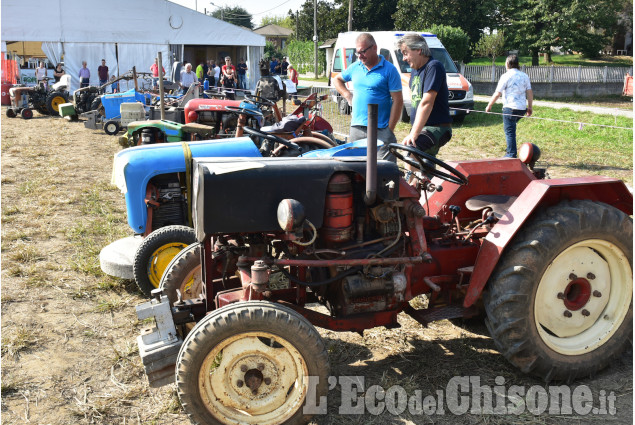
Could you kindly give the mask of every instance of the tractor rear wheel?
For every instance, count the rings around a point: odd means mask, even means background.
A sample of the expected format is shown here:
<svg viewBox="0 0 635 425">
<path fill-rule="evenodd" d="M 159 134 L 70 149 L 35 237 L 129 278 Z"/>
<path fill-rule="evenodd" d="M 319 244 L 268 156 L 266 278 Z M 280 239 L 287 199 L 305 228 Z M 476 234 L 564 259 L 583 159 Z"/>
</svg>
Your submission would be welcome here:
<svg viewBox="0 0 635 425">
<path fill-rule="evenodd" d="M 152 290 L 158 288 L 162 277 L 168 265 L 175 256 L 182 250 L 196 241 L 194 229 L 186 226 L 176 225 L 172 225 L 163 227 L 152 232 L 145 238 L 139 246 L 135 254 L 133 264 L 133 273 L 138 287 L 146 296 L 150 297 Z"/>
<path fill-rule="evenodd" d="M 59 106 L 64 103 L 67 103 L 68 101 L 67 97 L 63 93 L 59 92 L 53 92 L 48 95 L 46 102 L 46 107 L 50 115 L 55 116 L 59 116 Z"/>
<path fill-rule="evenodd" d="M 163 294 L 167 296 L 171 305 L 178 299 L 177 289 L 180 293 L 183 300 L 196 298 L 200 296 L 202 292 L 201 265 L 200 259 L 201 247 L 200 243 L 195 243 L 188 246 L 177 254 L 166 268 L 160 283 L 160 288 L 163 289 Z"/>
<path fill-rule="evenodd" d="M 33 111 L 29 108 L 25 108 L 21 110 L 20 114 L 21 118 L 25 119 L 26 120 L 31 119 L 33 116 Z"/>
<path fill-rule="evenodd" d="M 518 233 L 506 250 L 491 278 L 484 299 L 487 316 L 486 324 L 500 352 L 513 364 L 526 373 L 541 377 L 548 382 L 554 380 L 572 381 L 577 378 L 591 375 L 610 364 L 623 350 L 629 342 L 632 332 L 632 284 L 633 232 L 632 219 L 618 209 L 603 203 L 588 201 L 565 201 L 542 211 Z"/>
<path fill-rule="evenodd" d="M 17 115 L 16 110 L 10 107 L 6 110 L 6 116 L 10 118 L 15 118 Z"/>
<path fill-rule="evenodd" d="M 304 414 L 303 407 L 307 401 L 313 403 L 327 393 L 328 357 L 323 340 L 310 322 L 298 313 L 288 307 L 265 301 L 251 301 L 234 303 L 212 312 L 198 323 L 185 339 L 177 358 L 176 375 L 177 390 L 183 407 L 193 423 L 202 424 L 302 424 L 308 422 L 310 416 Z M 318 383 L 315 395 L 310 395 L 310 390 Z"/>
</svg>

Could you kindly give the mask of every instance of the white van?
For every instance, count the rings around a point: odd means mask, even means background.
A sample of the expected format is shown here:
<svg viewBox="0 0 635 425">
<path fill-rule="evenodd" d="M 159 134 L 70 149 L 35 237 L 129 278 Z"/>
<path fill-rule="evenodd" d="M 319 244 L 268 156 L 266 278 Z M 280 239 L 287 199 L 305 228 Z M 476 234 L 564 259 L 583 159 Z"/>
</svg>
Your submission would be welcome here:
<svg viewBox="0 0 635 425">
<path fill-rule="evenodd" d="M 429 33 L 419 33 L 425 38 L 434 58 L 442 63 L 446 69 L 449 98 L 450 114 L 456 122 L 461 122 L 467 113 L 465 110 L 474 108 L 473 87 L 458 71 L 448 52 L 436 35 Z M 411 92 L 409 86 L 411 67 L 403 60 L 401 52 L 396 48 L 396 42 L 403 36 L 410 32 L 398 31 L 381 31 L 377 32 L 371 32 L 378 46 L 378 51 L 385 59 L 394 64 L 401 74 L 401 80 L 403 89 L 404 109 L 402 116 L 403 121 L 409 121 L 411 106 Z M 356 39 L 361 32 L 346 32 L 338 35 L 332 60 L 330 65 L 329 86 L 332 79 L 358 59 L 355 54 L 356 46 Z M 345 99 L 335 93 L 334 100 L 338 102 L 340 113 L 349 113 L 349 107 Z M 354 89 L 349 81 L 346 86 L 354 93 Z"/>
</svg>

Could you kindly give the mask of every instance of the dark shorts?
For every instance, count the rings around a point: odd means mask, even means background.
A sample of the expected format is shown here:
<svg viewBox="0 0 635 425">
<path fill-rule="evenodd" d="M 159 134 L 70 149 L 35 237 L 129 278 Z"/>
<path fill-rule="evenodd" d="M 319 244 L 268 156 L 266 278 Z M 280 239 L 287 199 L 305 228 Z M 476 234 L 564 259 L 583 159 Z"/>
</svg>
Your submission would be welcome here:
<svg viewBox="0 0 635 425">
<path fill-rule="evenodd" d="M 439 149 L 447 143 L 452 138 L 452 131 L 451 127 L 441 126 L 425 126 L 422 131 L 415 141 L 417 149 L 434 156 L 438 153 Z"/>
</svg>

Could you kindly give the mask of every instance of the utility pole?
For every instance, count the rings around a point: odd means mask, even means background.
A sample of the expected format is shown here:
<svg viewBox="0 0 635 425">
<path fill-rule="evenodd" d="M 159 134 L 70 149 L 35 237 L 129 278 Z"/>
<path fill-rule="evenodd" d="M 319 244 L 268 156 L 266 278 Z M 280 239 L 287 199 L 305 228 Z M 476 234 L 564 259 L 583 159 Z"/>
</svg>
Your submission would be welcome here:
<svg viewBox="0 0 635 425">
<path fill-rule="evenodd" d="M 352 31 L 353 12 L 353 0 L 349 0 L 349 4 L 348 23 L 348 30 L 349 32 Z"/>
<path fill-rule="evenodd" d="M 314 38 L 313 36 L 314 44 L 314 72 L 315 78 L 318 78 L 318 47 L 317 24 L 317 0 L 314 0 Z"/>
</svg>

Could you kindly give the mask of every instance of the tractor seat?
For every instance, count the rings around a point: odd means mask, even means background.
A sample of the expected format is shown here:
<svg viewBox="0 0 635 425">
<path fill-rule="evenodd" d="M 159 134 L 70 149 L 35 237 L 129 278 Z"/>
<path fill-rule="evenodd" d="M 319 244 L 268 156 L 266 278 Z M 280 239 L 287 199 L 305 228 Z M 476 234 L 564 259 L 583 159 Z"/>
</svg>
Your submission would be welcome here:
<svg viewBox="0 0 635 425">
<path fill-rule="evenodd" d="M 479 195 L 471 198 L 466 201 L 465 206 L 472 211 L 479 211 L 487 208 L 491 208 L 496 218 L 499 219 L 505 214 L 511 205 L 515 202 L 517 198 L 516 196 L 500 195 Z"/>
</svg>

